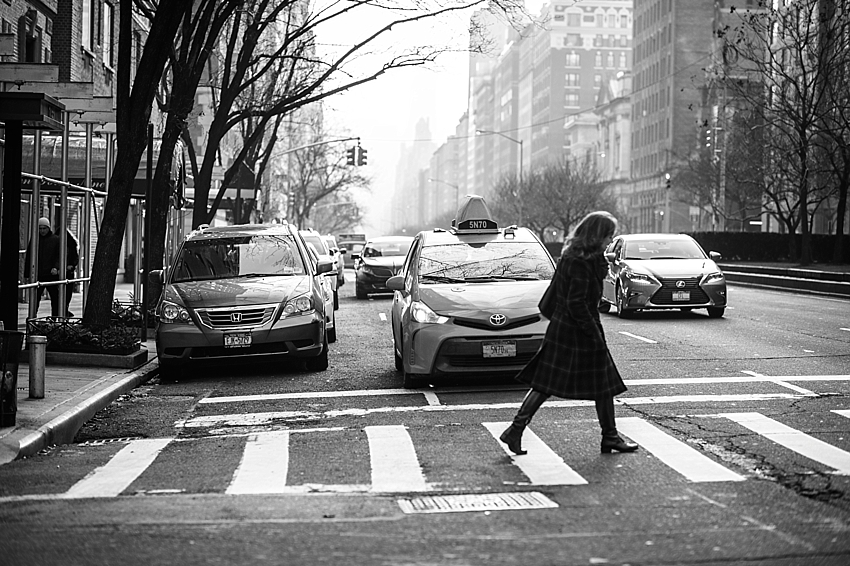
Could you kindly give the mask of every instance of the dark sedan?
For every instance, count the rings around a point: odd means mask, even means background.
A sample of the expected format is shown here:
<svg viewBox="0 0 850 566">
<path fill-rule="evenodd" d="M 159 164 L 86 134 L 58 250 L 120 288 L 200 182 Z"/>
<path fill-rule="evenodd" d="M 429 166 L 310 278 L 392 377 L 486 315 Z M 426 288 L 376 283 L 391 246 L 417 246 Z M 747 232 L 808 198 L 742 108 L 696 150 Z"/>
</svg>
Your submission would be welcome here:
<svg viewBox="0 0 850 566">
<path fill-rule="evenodd" d="M 380 237 L 367 241 L 360 253 L 353 255 L 356 278 L 355 284 L 356 298 L 365 300 L 369 294 L 392 294 L 393 290 L 387 289 L 386 284 L 387 280 L 398 273 L 404 261 L 414 237 L 400 236 L 389 236 L 387 237 Z"/>
<path fill-rule="evenodd" d="M 626 318 L 640 310 L 663 309 L 680 309 L 684 311 L 705 308 L 711 318 L 722 318 L 727 304 L 726 283 L 724 275 L 715 262 L 720 259 L 720 254 L 713 251 L 707 254 L 693 238 L 684 234 L 631 234 L 616 237 L 606 251 L 605 257 L 609 262 L 609 269 L 603 284 L 603 294 L 600 310 L 607 312 L 611 305 L 617 306 L 619 317 Z"/>
</svg>

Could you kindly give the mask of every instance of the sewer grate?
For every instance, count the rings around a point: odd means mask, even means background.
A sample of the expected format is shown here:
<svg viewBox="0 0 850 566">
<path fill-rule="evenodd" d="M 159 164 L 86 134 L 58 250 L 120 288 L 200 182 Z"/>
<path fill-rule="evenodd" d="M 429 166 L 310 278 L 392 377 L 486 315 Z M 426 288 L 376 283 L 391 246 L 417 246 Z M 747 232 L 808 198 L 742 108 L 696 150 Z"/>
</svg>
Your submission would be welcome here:
<svg viewBox="0 0 850 566">
<path fill-rule="evenodd" d="M 398 500 L 399 505 L 404 513 L 439 513 L 477 511 L 512 510 L 529 509 L 557 508 L 558 504 L 538 492 L 518 492 L 510 493 L 472 494 L 440 496 L 425 496 Z"/>
</svg>

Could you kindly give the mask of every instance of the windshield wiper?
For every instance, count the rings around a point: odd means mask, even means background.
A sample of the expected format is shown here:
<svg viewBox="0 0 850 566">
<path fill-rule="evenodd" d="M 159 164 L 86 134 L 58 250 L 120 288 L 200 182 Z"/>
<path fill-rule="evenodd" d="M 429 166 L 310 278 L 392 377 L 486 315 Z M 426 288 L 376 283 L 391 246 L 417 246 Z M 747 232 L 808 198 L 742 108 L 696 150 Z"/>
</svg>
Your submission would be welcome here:
<svg viewBox="0 0 850 566">
<path fill-rule="evenodd" d="M 421 275 L 420 278 L 422 280 L 434 281 L 438 282 L 451 283 L 462 283 L 467 281 L 465 279 L 455 278 L 447 276 L 433 275 Z"/>
</svg>

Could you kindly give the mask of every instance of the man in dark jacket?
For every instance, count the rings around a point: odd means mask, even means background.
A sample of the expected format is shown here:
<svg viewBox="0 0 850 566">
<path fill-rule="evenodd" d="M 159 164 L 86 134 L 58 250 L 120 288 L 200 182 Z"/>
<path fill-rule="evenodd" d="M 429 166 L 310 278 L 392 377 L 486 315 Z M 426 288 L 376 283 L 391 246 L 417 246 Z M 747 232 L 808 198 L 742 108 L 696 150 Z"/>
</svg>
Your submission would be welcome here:
<svg viewBox="0 0 850 566">
<path fill-rule="evenodd" d="M 37 271 L 37 280 L 41 283 L 60 280 L 60 238 L 51 229 L 50 223 L 47 218 L 43 217 L 38 220 L 39 238 L 39 247 Z M 51 316 L 60 316 L 59 289 L 57 285 L 46 286 L 51 302 Z M 27 280 L 30 276 L 30 261 L 32 250 L 31 244 L 26 252 L 24 276 Z M 37 292 L 39 303 L 42 295 L 41 289 Z"/>
</svg>

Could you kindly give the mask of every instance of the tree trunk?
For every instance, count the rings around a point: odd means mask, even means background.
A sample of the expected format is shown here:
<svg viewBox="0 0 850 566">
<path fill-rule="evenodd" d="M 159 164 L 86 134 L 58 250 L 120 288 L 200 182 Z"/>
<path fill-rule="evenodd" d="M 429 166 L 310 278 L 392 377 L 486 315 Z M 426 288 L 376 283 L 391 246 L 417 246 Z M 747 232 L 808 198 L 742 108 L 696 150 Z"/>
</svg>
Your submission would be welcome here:
<svg viewBox="0 0 850 566">
<path fill-rule="evenodd" d="M 848 187 L 850 184 L 850 167 L 845 167 L 838 188 L 839 196 L 837 206 L 836 229 L 835 233 L 836 237 L 833 252 L 833 263 L 843 263 L 844 255 L 843 245 L 844 241 L 844 222 L 846 214 L 847 206 Z"/>
</svg>

